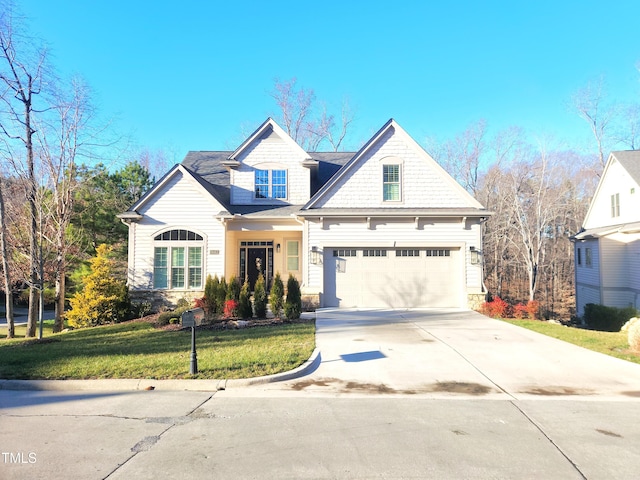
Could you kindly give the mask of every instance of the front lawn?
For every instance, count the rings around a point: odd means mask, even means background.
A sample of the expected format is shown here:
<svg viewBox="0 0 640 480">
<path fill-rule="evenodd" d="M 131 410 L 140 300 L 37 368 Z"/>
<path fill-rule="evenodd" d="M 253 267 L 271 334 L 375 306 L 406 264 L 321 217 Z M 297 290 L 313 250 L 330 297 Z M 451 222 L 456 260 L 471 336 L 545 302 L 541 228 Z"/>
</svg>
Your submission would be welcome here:
<svg viewBox="0 0 640 480">
<path fill-rule="evenodd" d="M 636 363 L 640 363 L 640 353 L 630 351 L 626 332 L 606 332 L 563 326 L 543 321 L 533 320 L 509 319 L 504 319 L 504 321 L 577 345 L 585 348 L 632 362 Z"/>
<path fill-rule="evenodd" d="M 191 344 L 191 329 L 175 331 L 155 328 L 153 324 L 141 320 L 121 324 L 75 330 L 63 333 L 46 335 L 42 341 L 17 339 L 0 339 L 0 379 L 77 379 L 132 378 L 172 379 L 181 378 L 220 379 L 248 378 L 288 371 L 302 364 L 310 357 L 315 345 L 315 327 L 313 322 L 298 322 L 233 330 L 197 329 L 196 339 L 199 374 L 189 375 Z"/>
</svg>

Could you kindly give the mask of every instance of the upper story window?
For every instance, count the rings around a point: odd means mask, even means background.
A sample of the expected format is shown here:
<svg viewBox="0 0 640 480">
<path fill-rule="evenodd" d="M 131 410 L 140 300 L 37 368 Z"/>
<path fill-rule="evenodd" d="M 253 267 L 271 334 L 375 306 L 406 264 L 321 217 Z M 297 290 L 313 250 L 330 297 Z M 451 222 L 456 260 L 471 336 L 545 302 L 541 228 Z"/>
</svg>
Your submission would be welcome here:
<svg viewBox="0 0 640 480">
<path fill-rule="evenodd" d="M 401 201 L 401 164 L 385 164 L 383 167 L 383 201 Z"/>
<path fill-rule="evenodd" d="M 255 169 L 255 198 L 260 199 L 265 199 L 269 198 L 278 199 L 287 199 L 287 174 L 286 170 L 265 170 Z"/>
<path fill-rule="evenodd" d="M 619 217 L 620 215 L 620 202 L 619 193 L 618 193 L 611 195 L 611 214 L 612 218 Z"/>
</svg>

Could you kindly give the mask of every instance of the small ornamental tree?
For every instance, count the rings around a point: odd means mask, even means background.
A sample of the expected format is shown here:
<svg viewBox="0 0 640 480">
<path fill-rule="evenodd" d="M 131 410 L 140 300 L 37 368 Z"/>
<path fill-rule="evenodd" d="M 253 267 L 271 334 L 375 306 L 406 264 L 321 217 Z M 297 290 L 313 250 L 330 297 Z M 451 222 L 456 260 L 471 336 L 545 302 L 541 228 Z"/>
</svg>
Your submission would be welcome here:
<svg viewBox="0 0 640 480">
<path fill-rule="evenodd" d="M 287 293 L 284 305 L 284 312 L 286 317 L 291 320 L 300 318 L 302 307 L 301 293 L 298 280 L 290 273 L 287 283 Z"/>
<path fill-rule="evenodd" d="M 240 292 L 239 298 L 238 313 L 241 319 L 247 319 L 251 318 L 253 313 L 250 295 L 249 284 L 248 280 L 245 280 Z"/>
<path fill-rule="evenodd" d="M 116 279 L 114 262 L 109 256 L 112 248 L 102 243 L 96 250 L 96 256 L 90 261 L 91 273 L 84 279 L 84 288 L 69 299 L 71 308 L 66 316 L 71 326 L 77 328 L 120 322 L 129 319 L 131 308 L 131 303 L 125 282 Z"/>
<path fill-rule="evenodd" d="M 267 306 L 267 297 L 265 280 L 262 274 L 259 274 L 254 287 L 254 313 L 257 318 L 266 318 Z"/>
<path fill-rule="evenodd" d="M 270 293 L 269 300 L 271 310 L 275 317 L 279 318 L 281 314 L 283 308 L 284 300 L 284 286 L 281 278 L 279 273 L 276 273 Z"/>
</svg>

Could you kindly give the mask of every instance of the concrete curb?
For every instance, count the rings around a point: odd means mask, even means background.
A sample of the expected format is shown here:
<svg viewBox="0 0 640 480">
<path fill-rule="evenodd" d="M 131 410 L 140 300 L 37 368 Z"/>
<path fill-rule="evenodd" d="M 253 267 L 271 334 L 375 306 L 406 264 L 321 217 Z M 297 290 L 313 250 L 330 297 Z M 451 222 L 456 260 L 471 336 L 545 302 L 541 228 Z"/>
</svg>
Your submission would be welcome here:
<svg viewBox="0 0 640 480">
<path fill-rule="evenodd" d="M 243 387 L 289 380 L 304 376 L 318 368 L 321 361 L 320 351 L 316 348 L 308 360 L 298 367 L 290 371 L 261 377 L 242 379 L 224 379 L 220 380 L 212 379 L 203 380 L 195 379 L 172 379 L 166 380 L 144 379 L 107 379 L 85 380 L 4 380 L 0 379 L 0 390 L 13 390 L 24 391 L 28 390 L 49 391 L 129 391 L 152 390 L 177 391 L 215 391 L 238 387 Z"/>
</svg>

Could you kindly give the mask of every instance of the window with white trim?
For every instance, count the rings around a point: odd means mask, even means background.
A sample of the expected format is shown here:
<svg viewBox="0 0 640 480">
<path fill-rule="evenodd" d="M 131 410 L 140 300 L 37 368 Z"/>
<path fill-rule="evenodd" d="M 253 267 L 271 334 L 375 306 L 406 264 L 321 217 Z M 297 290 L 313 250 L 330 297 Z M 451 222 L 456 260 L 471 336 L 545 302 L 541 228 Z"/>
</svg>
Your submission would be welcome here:
<svg viewBox="0 0 640 480">
<path fill-rule="evenodd" d="M 385 164 L 383 167 L 383 201 L 401 201 L 401 164 Z"/>
<path fill-rule="evenodd" d="M 383 249 L 364 249 L 363 252 L 363 256 L 366 257 L 386 257 L 387 255 L 387 251 Z"/>
<path fill-rule="evenodd" d="M 287 174 L 286 170 L 266 170 L 256 169 L 254 178 L 255 188 L 255 199 L 266 199 L 270 198 L 277 199 L 287 199 Z"/>
<path fill-rule="evenodd" d="M 299 271 L 299 241 L 291 241 L 287 241 L 286 244 L 287 252 L 286 250 L 287 260 L 287 270 L 292 271 Z"/>
<path fill-rule="evenodd" d="M 180 230 L 176 229 L 165 232 L 155 237 L 154 256 L 153 287 L 157 289 L 202 289 L 203 265 L 203 237 L 197 233 L 186 230 Z"/>
<path fill-rule="evenodd" d="M 611 195 L 611 216 L 612 218 L 619 217 L 620 215 L 620 200 L 619 193 L 618 193 Z"/>
</svg>

